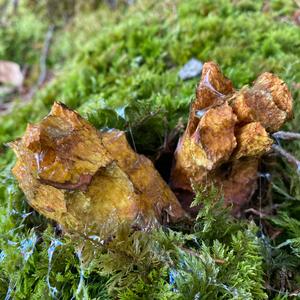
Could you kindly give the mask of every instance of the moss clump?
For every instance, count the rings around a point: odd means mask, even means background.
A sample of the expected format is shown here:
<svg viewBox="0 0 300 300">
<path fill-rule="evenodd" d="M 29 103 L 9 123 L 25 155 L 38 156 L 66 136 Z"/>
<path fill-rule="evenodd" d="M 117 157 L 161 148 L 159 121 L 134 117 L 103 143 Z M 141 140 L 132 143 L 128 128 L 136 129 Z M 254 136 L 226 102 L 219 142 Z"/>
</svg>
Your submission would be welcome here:
<svg viewBox="0 0 300 300">
<path fill-rule="evenodd" d="M 230 0 L 210 1 L 159 1 L 145 0 L 112 12 L 105 6 L 75 16 L 64 31 L 57 29 L 48 64 L 53 67 L 55 78 L 28 103 L 24 104 L 20 101 L 10 113 L 0 117 L 0 144 L 5 143 L 21 135 L 27 123 L 36 121 L 46 114 L 54 101 L 59 100 L 76 109 L 97 127 L 115 127 L 127 130 L 129 139 L 139 152 L 154 156 L 161 147 L 167 134 L 180 122 L 185 122 L 198 78 L 183 82 L 178 77 L 178 71 L 187 60 L 194 57 L 202 61 L 213 60 L 219 63 L 225 74 L 232 79 L 237 88 L 252 80 L 263 71 L 274 72 L 290 85 L 295 101 L 295 118 L 288 129 L 297 129 L 300 119 L 298 104 L 299 94 L 294 84 L 300 82 L 300 30 L 289 20 L 296 7 L 293 1 L 271 1 L 266 8 L 265 1 Z M 51 297 L 47 283 L 57 288 L 56 298 L 69 299 L 74 295 L 79 299 L 116 299 L 183 299 L 199 297 L 233 299 L 266 299 L 266 291 L 270 297 L 283 297 L 299 289 L 299 243 L 294 240 L 298 235 L 300 187 L 298 174 L 283 162 L 268 168 L 273 174 L 272 203 L 280 213 L 276 223 L 283 231 L 279 238 L 271 241 L 259 228 L 241 221 L 233 221 L 221 208 L 203 209 L 196 230 L 184 228 L 184 232 L 168 230 L 150 234 L 136 233 L 122 234 L 109 248 L 100 246 L 94 259 L 85 258 L 86 265 L 82 265 L 79 253 L 80 242 L 90 244 L 83 239 L 74 244 L 67 236 L 55 250 L 49 274 L 49 249 L 52 240 L 61 239 L 52 225 L 47 231 L 47 222 L 29 208 L 10 173 L 14 160 L 12 153 L 3 146 L 1 155 L 0 192 L 0 298 L 4 298 L 9 290 L 14 299 L 46 299 Z M 23 64 L 38 65 L 40 51 L 31 50 L 33 45 L 42 43 L 49 20 L 44 23 L 43 14 L 34 16 L 29 5 L 9 28 L 0 28 L 1 58 L 11 59 Z M 28 245 L 29 257 L 25 261 L 21 251 L 24 240 Z M 300 157 L 300 142 L 287 147 Z M 115 265 L 119 258 L 125 264 Z M 296 224 L 291 231 L 291 219 Z M 58 67 L 63 62 L 64 68 Z"/>
<path fill-rule="evenodd" d="M 134 232 L 125 224 L 115 230 L 114 239 L 105 246 L 101 240 L 101 233 L 96 237 L 86 237 L 79 234 L 76 238 L 56 237 L 51 227 L 42 231 L 36 228 L 26 232 L 20 228 L 2 235 L 3 249 L 5 256 L 1 264 L 2 298 L 11 287 L 10 295 L 15 299 L 50 299 L 54 297 L 62 299 L 70 299 L 73 295 L 78 299 L 194 299 L 201 295 L 207 299 L 216 299 L 220 297 L 226 299 L 246 299 L 266 299 L 267 295 L 264 290 L 261 248 L 261 243 L 256 234 L 258 229 L 253 223 L 237 222 L 224 210 L 222 200 L 217 198 L 211 191 L 205 200 L 198 192 L 197 204 L 204 204 L 205 218 L 199 214 L 196 228 L 186 228 L 184 233 L 166 228 L 151 232 Z M 213 230 L 222 221 L 223 232 Z M 33 222 L 34 216 L 28 216 L 27 222 Z M 25 221 L 21 218 L 17 224 L 22 225 Z M 4 239 L 11 242 L 4 246 Z"/>
</svg>

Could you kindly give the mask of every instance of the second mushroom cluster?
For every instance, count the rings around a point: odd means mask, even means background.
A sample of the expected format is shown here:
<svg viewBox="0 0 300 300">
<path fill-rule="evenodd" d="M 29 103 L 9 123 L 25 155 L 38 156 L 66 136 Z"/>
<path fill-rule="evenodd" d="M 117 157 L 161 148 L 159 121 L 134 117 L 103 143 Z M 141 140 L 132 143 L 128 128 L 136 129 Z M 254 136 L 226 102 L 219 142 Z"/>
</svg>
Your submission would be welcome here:
<svg viewBox="0 0 300 300">
<path fill-rule="evenodd" d="M 232 82 L 222 74 L 217 64 L 209 62 L 203 65 L 202 77 L 196 91 L 196 98 L 191 106 L 188 124 L 186 129 L 177 146 L 175 154 L 175 161 L 171 177 L 172 186 L 175 190 L 193 192 L 193 184 L 204 185 L 214 184 L 221 188 L 224 195 L 225 203 L 233 203 L 233 212 L 236 212 L 249 201 L 256 189 L 259 161 L 260 157 L 271 149 L 273 141 L 270 137 L 270 133 L 277 131 L 286 121 L 292 117 L 292 97 L 286 84 L 278 77 L 270 73 L 264 73 L 260 75 L 251 87 L 245 87 L 238 91 L 234 89 Z"/>
</svg>

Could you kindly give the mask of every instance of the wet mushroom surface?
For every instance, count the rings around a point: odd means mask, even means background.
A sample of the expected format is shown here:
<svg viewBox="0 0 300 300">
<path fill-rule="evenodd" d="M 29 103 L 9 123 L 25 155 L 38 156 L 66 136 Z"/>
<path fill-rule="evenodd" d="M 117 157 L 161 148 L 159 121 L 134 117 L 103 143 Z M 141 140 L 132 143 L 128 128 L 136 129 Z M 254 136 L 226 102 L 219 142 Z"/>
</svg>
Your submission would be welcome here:
<svg viewBox="0 0 300 300">
<path fill-rule="evenodd" d="M 177 195 L 182 195 L 185 199 L 189 192 L 193 195 L 193 185 L 216 185 L 223 191 L 225 203 L 233 206 L 233 213 L 238 215 L 242 207 L 249 202 L 256 189 L 259 161 L 262 156 L 270 151 L 273 141 L 270 134 L 280 129 L 284 123 L 293 117 L 293 100 L 287 86 L 280 78 L 270 73 L 264 73 L 259 76 L 252 86 L 246 86 L 239 90 L 235 90 L 230 80 L 223 75 L 218 65 L 213 62 L 206 62 L 203 67 L 202 75 L 196 91 L 196 97 L 191 106 L 188 123 L 184 133 L 178 143 L 174 156 L 174 164 L 171 175 L 171 184 Z M 189 202 L 184 207 L 189 209 Z"/>
</svg>

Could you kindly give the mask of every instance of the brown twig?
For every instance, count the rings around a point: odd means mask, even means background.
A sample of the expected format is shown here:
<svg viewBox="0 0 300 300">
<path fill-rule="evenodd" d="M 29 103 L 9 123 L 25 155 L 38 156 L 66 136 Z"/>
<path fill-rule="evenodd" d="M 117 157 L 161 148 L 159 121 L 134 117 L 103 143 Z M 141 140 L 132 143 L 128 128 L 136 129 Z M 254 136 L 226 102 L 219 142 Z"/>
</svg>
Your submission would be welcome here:
<svg viewBox="0 0 300 300">
<path fill-rule="evenodd" d="M 12 0 L 13 10 L 14 14 L 16 15 L 18 11 L 19 1 L 20 0 Z"/>
<path fill-rule="evenodd" d="M 287 160 L 288 162 L 296 167 L 297 171 L 300 171 L 300 161 L 295 157 L 291 154 L 285 150 L 280 146 L 273 143 L 272 148 L 275 152 L 279 154 Z"/>
<path fill-rule="evenodd" d="M 268 216 L 269 215 L 261 211 L 259 211 L 253 208 L 248 208 L 250 209 L 246 209 L 245 212 L 248 213 L 252 213 L 259 216 L 260 218 L 264 218 Z"/>
<path fill-rule="evenodd" d="M 53 24 L 48 27 L 48 30 L 45 37 L 42 53 L 40 59 L 40 74 L 37 83 L 31 89 L 26 98 L 31 99 L 41 85 L 45 82 L 47 74 L 47 59 L 49 52 L 52 39 L 55 28 Z"/>
<path fill-rule="evenodd" d="M 179 246 L 180 249 L 188 253 L 193 256 L 195 256 L 201 259 L 203 258 L 200 254 L 196 252 L 191 249 L 186 248 L 182 246 Z M 212 259 L 216 262 L 214 263 L 220 264 L 224 264 L 226 261 L 222 259 L 214 258 Z"/>
<path fill-rule="evenodd" d="M 46 34 L 45 41 L 44 39 L 44 44 L 42 54 L 40 60 L 40 77 L 39 75 L 37 86 L 40 87 L 44 82 L 46 78 L 47 72 L 47 66 L 46 61 L 48 56 L 53 35 L 55 27 L 54 25 L 50 25 Z"/>
<path fill-rule="evenodd" d="M 7 0 L 6 0 L 1 4 L 0 5 L 0 17 L 1 21 L 3 21 L 2 18 L 3 20 L 5 16 L 9 5 L 9 1 Z"/>
<path fill-rule="evenodd" d="M 300 139 L 300 133 L 291 132 L 283 131 L 277 131 L 279 132 L 275 132 L 272 136 L 276 139 L 291 140 Z"/>
</svg>

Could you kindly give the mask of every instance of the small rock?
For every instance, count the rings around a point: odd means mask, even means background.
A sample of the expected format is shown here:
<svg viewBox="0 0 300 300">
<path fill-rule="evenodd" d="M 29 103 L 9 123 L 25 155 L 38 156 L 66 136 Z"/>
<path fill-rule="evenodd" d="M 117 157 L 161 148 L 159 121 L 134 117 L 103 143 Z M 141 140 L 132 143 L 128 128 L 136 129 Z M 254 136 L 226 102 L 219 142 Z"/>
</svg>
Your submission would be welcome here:
<svg viewBox="0 0 300 300">
<path fill-rule="evenodd" d="M 19 65 L 13 62 L 7 61 L 1 61 L 0 59 L 0 83 L 10 85 L 17 87 L 21 87 L 24 79 Z"/>
<path fill-rule="evenodd" d="M 140 67 L 143 63 L 144 62 L 144 58 L 142 56 L 139 56 L 135 57 L 132 61 L 131 66 L 136 68 Z"/>
<path fill-rule="evenodd" d="M 186 80 L 199 76 L 201 73 L 203 65 L 200 61 L 194 58 L 192 58 L 185 64 L 179 72 L 179 76 L 182 80 Z"/>
</svg>

